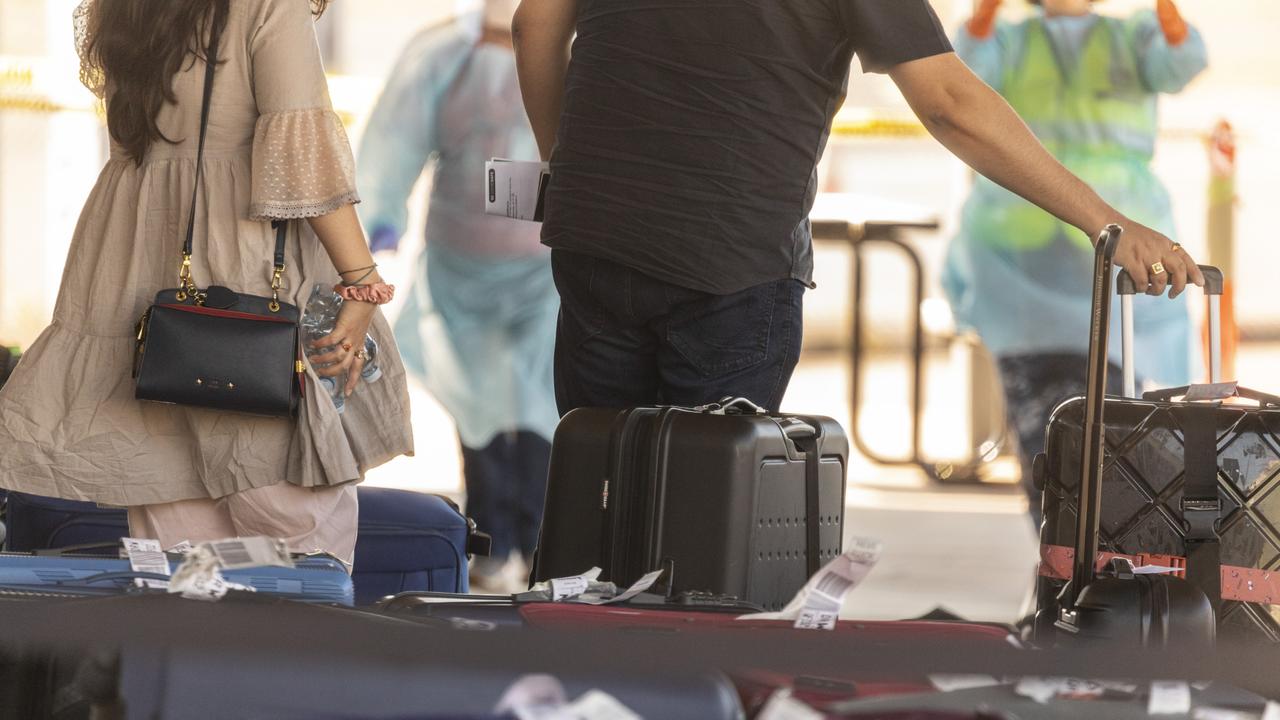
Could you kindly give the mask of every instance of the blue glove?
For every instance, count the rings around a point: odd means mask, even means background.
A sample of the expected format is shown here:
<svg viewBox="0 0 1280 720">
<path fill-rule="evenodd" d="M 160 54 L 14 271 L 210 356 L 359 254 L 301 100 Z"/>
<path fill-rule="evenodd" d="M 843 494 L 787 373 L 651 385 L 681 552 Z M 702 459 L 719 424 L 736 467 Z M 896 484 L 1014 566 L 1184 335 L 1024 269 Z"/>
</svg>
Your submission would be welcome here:
<svg viewBox="0 0 1280 720">
<path fill-rule="evenodd" d="M 390 226 L 380 225 L 374 229 L 370 236 L 369 243 L 371 252 L 376 253 L 384 251 L 395 251 L 398 247 L 400 239 L 400 234 Z"/>
</svg>

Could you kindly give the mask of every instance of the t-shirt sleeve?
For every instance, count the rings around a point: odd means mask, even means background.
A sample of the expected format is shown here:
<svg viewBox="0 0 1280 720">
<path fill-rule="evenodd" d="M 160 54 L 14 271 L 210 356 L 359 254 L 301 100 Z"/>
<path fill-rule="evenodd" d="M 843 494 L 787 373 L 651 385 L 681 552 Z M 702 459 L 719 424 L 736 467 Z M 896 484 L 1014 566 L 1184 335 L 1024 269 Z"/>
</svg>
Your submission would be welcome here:
<svg viewBox="0 0 1280 720">
<path fill-rule="evenodd" d="M 841 16 L 859 59 L 865 72 L 885 72 L 899 64 L 952 51 L 952 46 L 942 25 L 928 0 L 837 0 Z"/>
</svg>

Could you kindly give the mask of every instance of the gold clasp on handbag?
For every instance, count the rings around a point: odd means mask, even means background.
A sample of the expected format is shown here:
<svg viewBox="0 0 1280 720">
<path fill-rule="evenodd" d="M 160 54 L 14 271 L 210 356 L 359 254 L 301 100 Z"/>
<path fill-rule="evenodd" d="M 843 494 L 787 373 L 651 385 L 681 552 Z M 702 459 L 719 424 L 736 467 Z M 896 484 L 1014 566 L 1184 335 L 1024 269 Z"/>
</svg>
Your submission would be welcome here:
<svg viewBox="0 0 1280 720">
<path fill-rule="evenodd" d="M 175 295 L 175 299 L 180 302 L 184 302 L 189 298 L 194 299 L 197 305 L 203 305 L 206 299 L 207 295 L 199 291 L 192 278 L 191 263 L 191 256 L 184 253 L 182 263 L 179 274 L 179 287 L 178 291 Z"/>
<path fill-rule="evenodd" d="M 279 301 L 279 292 L 282 286 L 282 277 L 285 267 L 281 265 L 274 268 L 271 285 L 273 293 L 271 302 L 267 305 L 272 312 L 278 312 L 281 308 Z"/>
</svg>

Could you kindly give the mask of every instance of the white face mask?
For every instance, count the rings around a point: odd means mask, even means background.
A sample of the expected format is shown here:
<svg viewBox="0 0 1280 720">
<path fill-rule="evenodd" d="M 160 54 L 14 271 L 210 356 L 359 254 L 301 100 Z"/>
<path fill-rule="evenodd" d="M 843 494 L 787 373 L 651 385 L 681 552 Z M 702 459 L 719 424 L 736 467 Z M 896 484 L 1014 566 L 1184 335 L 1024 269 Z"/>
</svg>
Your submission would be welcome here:
<svg viewBox="0 0 1280 720">
<path fill-rule="evenodd" d="M 510 30 L 514 14 L 521 0 L 485 0 L 483 14 L 483 21 L 485 26 L 497 29 Z"/>
</svg>

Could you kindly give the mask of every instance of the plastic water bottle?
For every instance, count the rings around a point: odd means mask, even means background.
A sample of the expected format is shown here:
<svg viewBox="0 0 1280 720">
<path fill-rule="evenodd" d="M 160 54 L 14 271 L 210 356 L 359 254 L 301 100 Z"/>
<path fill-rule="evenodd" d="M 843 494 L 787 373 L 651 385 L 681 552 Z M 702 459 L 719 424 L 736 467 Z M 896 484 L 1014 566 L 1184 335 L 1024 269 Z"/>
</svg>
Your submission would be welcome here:
<svg viewBox="0 0 1280 720">
<path fill-rule="evenodd" d="M 301 325 L 308 342 L 326 337 L 333 331 L 343 300 L 330 286 L 323 284 L 315 284 L 304 311 Z M 378 381 L 383 375 L 377 363 L 378 345 L 371 335 L 366 334 L 364 347 L 368 356 L 361 370 L 361 379 L 369 383 Z M 337 378 L 319 377 L 320 382 L 326 389 L 339 413 L 344 412 L 345 396 Z M 305 350 L 305 354 L 310 357 L 327 351 L 327 349 L 317 350 L 308 345 Z"/>
<path fill-rule="evenodd" d="M 341 304 L 341 298 L 329 287 L 323 284 L 315 284 L 303 313 L 301 324 L 305 339 L 304 353 L 309 357 L 327 352 L 327 348 L 318 349 L 311 346 L 311 342 L 322 339 L 331 334 L 334 329 Z M 345 398 L 344 393 L 334 377 L 318 377 L 319 382 L 330 396 L 338 412 L 344 412 Z"/>
<path fill-rule="evenodd" d="M 382 376 L 381 368 L 377 365 L 378 345 L 371 335 L 366 335 L 365 344 L 365 349 L 368 356 L 361 370 L 361 376 L 364 381 L 368 383 L 377 382 Z"/>
</svg>

